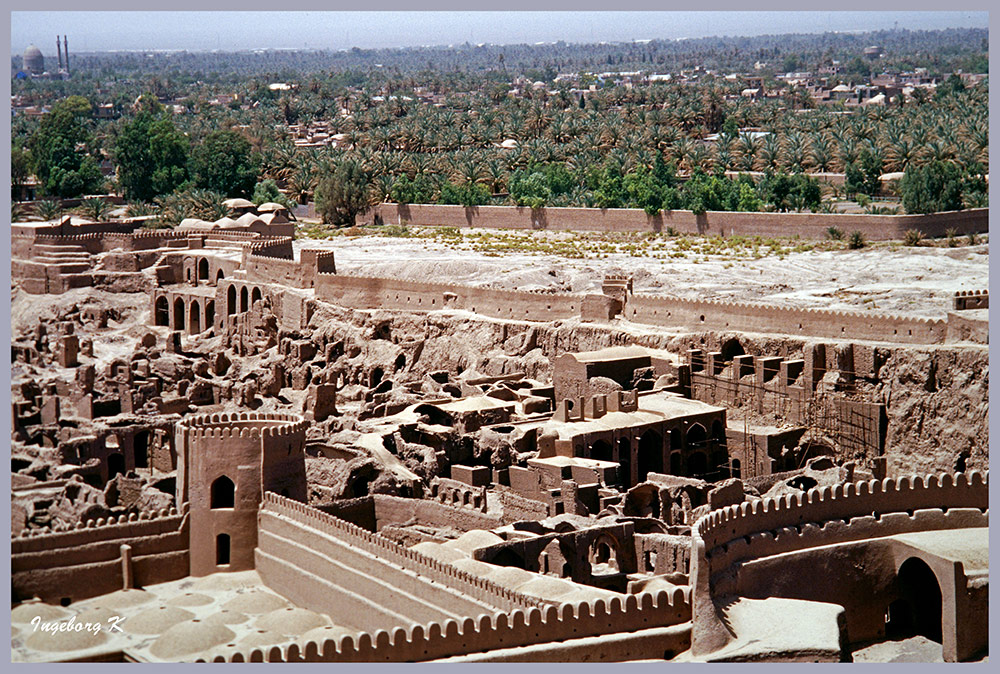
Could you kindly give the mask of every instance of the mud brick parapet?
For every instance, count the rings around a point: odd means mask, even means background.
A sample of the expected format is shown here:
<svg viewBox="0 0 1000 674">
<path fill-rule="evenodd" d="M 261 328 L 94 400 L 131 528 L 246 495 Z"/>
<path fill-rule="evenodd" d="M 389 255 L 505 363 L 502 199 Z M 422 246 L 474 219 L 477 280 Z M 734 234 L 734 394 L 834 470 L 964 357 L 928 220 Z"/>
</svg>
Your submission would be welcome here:
<svg viewBox="0 0 1000 674">
<path fill-rule="evenodd" d="M 989 309 L 989 290 L 977 290 L 975 291 L 960 291 L 955 293 L 953 300 L 953 307 L 956 311 L 976 309 Z"/>
<path fill-rule="evenodd" d="M 161 511 L 152 516 L 131 514 L 116 518 L 93 520 L 73 530 L 20 537 L 11 541 L 12 598 L 16 601 L 38 596 L 45 601 L 55 603 L 67 598 L 74 601 L 102 595 L 122 589 L 126 582 L 123 576 L 123 563 L 131 564 L 131 579 L 138 587 L 179 579 L 188 575 L 188 516 L 172 509 Z M 130 561 L 123 562 L 122 545 L 130 546 Z"/>
<path fill-rule="evenodd" d="M 787 308 L 755 303 L 738 303 L 708 300 L 691 300 L 668 297 L 657 297 L 637 294 L 630 298 L 624 317 L 634 322 L 655 325 L 692 327 L 696 326 L 706 330 L 728 330 L 767 333 L 778 333 L 836 339 L 854 339 L 911 343 L 940 343 L 946 340 L 947 322 L 943 320 L 852 312 Z"/>
<path fill-rule="evenodd" d="M 693 650 L 703 655 L 724 645 L 726 632 L 713 606 L 714 598 L 739 595 L 741 591 L 740 570 L 755 560 L 835 544 L 864 541 L 907 533 L 988 526 L 988 473 L 973 472 L 897 478 L 814 488 L 805 493 L 730 506 L 714 511 L 700 519 L 693 529 L 691 583 L 694 605 Z"/>
<path fill-rule="evenodd" d="M 404 547 L 381 535 L 372 533 L 353 524 L 298 502 L 270 492 L 265 492 L 261 508 L 261 512 L 276 514 L 296 521 L 304 525 L 341 540 L 370 554 L 429 578 L 435 582 L 494 606 L 514 606 L 525 608 L 543 605 L 543 601 L 508 589 L 489 580 L 473 575 L 411 549 Z"/>
<path fill-rule="evenodd" d="M 800 237 L 806 239 L 826 239 L 829 227 L 836 227 L 842 231 L 861 231 L 867 240 L 901 240 L 907 230 L 917 230 L 930 237 L 944 236 L 950 228 L 960 234 L 988 232 L 988 207 L 923 215 L 893 215 L 737 212 L 709 212 L 699 215 L 683 210 L 666 211 L 651 217 L 639 209 L 555 208 L 530 209 L 526 207 L 504 206 L 409 205 L 379 204 L 375 210 L 358 216 L 358 222 L 372 220 L 376 214 L 386 223 L 432 226 L 618 232 L 662 232 L 672 228 L 679 233 L 730 236 Z"/>
<path fill-rule="evenodd" d="M 287 244 L 280 242 L 273 246 L 265 246 L 265 242 L 244 245 L 243 268 L 246 272 L 248 280 L 261 283 L 274 283 L 301 289 L 314 288 L 318 274 L 336 274 L 334 251 L 329 251 L 314 249 L 303 249 L 299 261 L 292 259 L 290 238 Z"/>
<path fill-rule="evenodd" d="M 584 296 L 520 291 L 513 291 L 444 284 L 415 282 L 398 279 L 321 274 L 316 277 L 316 299 L 343 306 L 360 309 L 388 309 L 418 311 L 431 311 L 441 309 L 461 309 L 497 318 L 544 321 L 579 317 Z"/>
<path fill-rule="evenodd" d="M 685 588 L 668 593 L 629 595 L 607 603 L 603 600 L 556 606 L 535 606 L 456 620 L 436 621 L 391 631 L 377 630 L 339 639 L 230 653 L 207 659 L 214 661 L 322 662 L 423 661 L 506 648 L 627 632 L 683 624 L 691 618 L 690 592 Z M 267 493 L 263 512 L 299 520 L 310 528 L 326 528 L 331 536 L 352 536 L 351 545 L 367 544 L 370 552 L 383 556 L 390 550 L 409 553 L 398 561 L 415 570 L 432 560 L 346 523 L 302 505 Z M 428 566 L 422 571 L 436 583 L 468 575 L 438 562 L 434 568 Z M 491 585 L 483 579 L 476 579 L 483 589 Z"/>
</svg>

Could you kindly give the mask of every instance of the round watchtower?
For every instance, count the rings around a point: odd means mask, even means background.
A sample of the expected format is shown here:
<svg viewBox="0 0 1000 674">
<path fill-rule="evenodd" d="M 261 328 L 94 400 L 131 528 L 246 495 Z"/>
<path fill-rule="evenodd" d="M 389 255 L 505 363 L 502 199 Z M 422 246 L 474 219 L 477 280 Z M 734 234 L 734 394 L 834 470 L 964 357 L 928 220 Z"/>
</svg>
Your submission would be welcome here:
<svg viewBox="0 0 1000 674">
<path fill-rule="evenodd" d="M 254 552 L 257 540 L 257 510 L 265 491 L 271 491 L 296 500 L 307 501 L 304 453 L 306 422 L 299 416 L 290 414 L 241 412 L 193 416 L 178 423 L 175 428 L 178 462 L 176 495 L 178 504 L 188 503 L 190 512 L 190 572 L 193 577 L 221 571 L 240 571 L 254 568 Z"/>
</svg>

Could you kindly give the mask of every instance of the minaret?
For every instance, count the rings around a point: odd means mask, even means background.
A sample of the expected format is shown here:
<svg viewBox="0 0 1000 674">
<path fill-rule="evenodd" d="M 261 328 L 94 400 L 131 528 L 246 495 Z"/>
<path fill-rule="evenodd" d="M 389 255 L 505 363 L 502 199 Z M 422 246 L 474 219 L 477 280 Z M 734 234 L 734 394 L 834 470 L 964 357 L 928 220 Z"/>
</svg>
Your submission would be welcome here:
<svg viewBox="0 0 1000 674">
<path fill-rule="evenodd" d="M 65 67 L 68 74 L 69 71 L 69 66 L 68 45 L 67 36 L 63 35 L 63 43 L 65 55 Z"/>
<path fill-rule="evenodd" d="M 58 66 L 60 73 L 63 69 L 63 63 L 61 47 L 59 37 L 57 34 L 56 44 L 57 43 L 58 62 Z"/>
</svg>

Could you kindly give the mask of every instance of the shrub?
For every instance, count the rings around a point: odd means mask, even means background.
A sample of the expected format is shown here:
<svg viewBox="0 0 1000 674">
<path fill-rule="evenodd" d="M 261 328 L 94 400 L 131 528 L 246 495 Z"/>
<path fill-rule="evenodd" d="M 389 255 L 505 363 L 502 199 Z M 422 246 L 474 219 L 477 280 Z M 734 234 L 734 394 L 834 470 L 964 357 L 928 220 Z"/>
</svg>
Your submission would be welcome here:
<svg viewBox="0 0 1000 674">
<path fill-rule="evenodd" d="M 853 250 L 864 248 L 867 245 L 863 234 L 859 231 L 855 231 L 851 233 L 848 242 L 848 247 Z"/>
<path fill-rule="evenodd" d="M 958 242 L 956 238 L 957 234 L 957 229 L 953 228 L 949 228 L 945 230 L 946 240 L 946 244 L 949 248 L 953 248 L 958 246 Z"/>
<path fill-rule="evenodd" d="M 826 233 L 828 238 L 832 240 L 842 240 L 844 235 L 843 231 L 833 225 L 827 229 Z"/>
<path fill-rule="evenodd" d="M 904 240 L 905 245 L 915 247 L 920 245 L 924 238 L 923 232 L 913 229 L 905 231 Z"/>
<path fill-rule="evenodd" d="M 977 234 L 974 232 L 969 232 L 967 236 L 968 240 L 968 243 L 970 246 L 977 245 L 979 242 Z"/>
</svg>

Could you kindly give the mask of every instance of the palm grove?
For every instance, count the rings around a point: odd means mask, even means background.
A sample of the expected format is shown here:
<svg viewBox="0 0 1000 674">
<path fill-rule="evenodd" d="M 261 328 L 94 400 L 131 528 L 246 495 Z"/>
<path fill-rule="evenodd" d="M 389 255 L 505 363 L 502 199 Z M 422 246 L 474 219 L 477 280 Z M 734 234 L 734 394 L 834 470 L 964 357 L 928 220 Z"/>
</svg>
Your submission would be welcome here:
<svg viewBox="0 0 1000 674">
<path fill-rule="evenodd" d="M 95 56 L 81 63 L 73 81 L 13 83 L 14 93 L 36 102 L 51 101 L 51 111 L 38 122 L 19 117 L 13 121 L 12 177 L 15 185 L 33 173 L 47 196 L 71 197 L 113 188 L 129 200 L 132 213 L 159 213 L 165 222 L 222 214 L 221 199 L 238 196 L 305 203 L 314 199 L 326 222 L 347 223 L 373 203 L 515 204 L 522 207 L 568 206 L 662 210 L 830 210 L 830 196 L 872 195 L 879 189 L 879 174 L 901 171 L 901 200 L 907 213 L 985 206 L 988 165 L 988 80 L 967 88 L 957 76 L 945 80 L 931 96 L 920 90 L 900 105 L 849 109 L 839 104 L 815 109 L 806 90 L 793 88 L 777 99 L 753 100 L 740 96 L 745 80 L 701 75 L 695 83 L 655 83 L 627 88 L 581 74 L 580 85 L 599 84 L 594 91 L 573 92 L 553 78 L 559 70 L 686 66 L 705 56 L 702 41 L 636 46 L 505 48 L 494 62 L 474 48 L 428 51 L 420 69 L 383 51 L 377 68 L 363 49 L 347 53 L 340 67 L 335 56 L 298 70 L 275 55 L 205 56 L 181 68 Z M 849 65 L 839 76 L 845 83 L 863 82 L 875 66 L 856 58 L 855 40 L 900 41 L 895 60 L 877 67 L 931 67 L 942 73 L 959 66 L 986 68 L 978 59 L 986 45 L 948 31 L 900 36 L 815 36 L 787 41 L 796 53 L 764 39 L 740 38 L 744 51 L 768 58 L 777 67 L 815 68 L 836 59 Z M 298 148 L 287 138 L 287 124 L 327 121 L 339 140 L 336 148 Z M 88 82 L 123 113 L 114 121 L 94 121 L 90 100 L 80 97 Z M 848 177 L 843 187 L 820 186 L 813 173 L 842 172 Z M 97 166 L 104 157 L 113 162 L 115 177 L 105 181 Z M 544 85 L 522 87 L 510 96 L 511 82 L 521 76 Z M 211 105 L 210 99 L 221 92 L 236 95 L 229 105 Z M 163 107 L 157 99 L 179 102 L 184 115 Z M 291 84 L 289 91 L 268 88 L 274 80 Z"/>
</svg>

